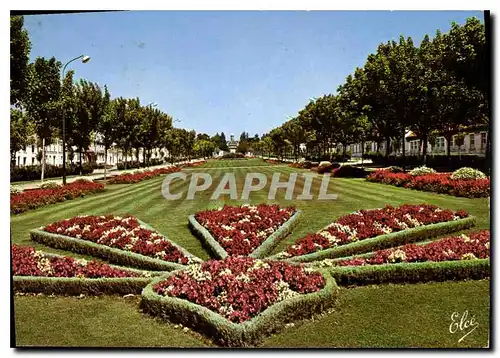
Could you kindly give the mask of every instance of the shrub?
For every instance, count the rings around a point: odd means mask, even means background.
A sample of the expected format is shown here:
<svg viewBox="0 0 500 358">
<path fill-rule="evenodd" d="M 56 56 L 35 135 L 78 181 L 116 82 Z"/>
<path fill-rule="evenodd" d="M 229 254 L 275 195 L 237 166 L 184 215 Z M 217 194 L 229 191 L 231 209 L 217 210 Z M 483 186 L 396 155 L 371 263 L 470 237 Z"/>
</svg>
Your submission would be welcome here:
<svg viewBox="0 0 500 358">
<path fill-rule="evenodd" d="M 40 188 L 43 189 L 55 189 L 61 187 L 61 185 L 57 183 L 52 181 L 48 181 L 40 185 Z"/>
<path fill-rule="evenodd" d="M 312 162 L 307 160 L 303 162 L 302 167 L 305 169 L 310 169 L 312 166 Z"/>
<path fill-rule="evenodd" d="M 419 167 L 415 168 L 412 170 L 410 172 L 411 175 L 416 176 L 431 174 L 435 173 L 435 170 L 431 168 L 429 168 L 424 165 L 424 166 Z"/>
<path fill-rule="evenodd" d="M 17 187 L 11 185 L 10 188 L 10 192 L 11 196 L 13 194 L 19 194 L 23 191 Z"/>
<path fill-rule="evenodd" d="M 486 175 L 482 172 L 478 170 L 468 167 L 463 167 L 453 172 L 450 178 L 453 180 L 466 180 L 485 179 Z"/>
<path fill-rule="evenodd" d="M 362 168 L 356 167 L 349 165 L 343 165 L 338 168 L 333 170 L 332 172 L 332 176 L 335 177 L 358 178 L 362 178 L 366 177 L 368 173 Z"/>
<path fill-rule="evenodd" d="M 218 159 L 244 159 L 245 157 L 245 155 L 241 153 L 227 153 L 223 155 Z"/>
<path fill-rule="evenodd" d="M 11 169 L 10 178 L 11 176 L 11 182 L 21 181 L 25 181 L 38 180 L 41 178 L 41 165 L 32 165 L 34 166 L 15 167 Z M 44 178 L 48 178 L 61 177 L 63 173 L 63 169 L 62 166 L 58 166 L 46 164 L 44 174 Z M 70 163 L 70 164 L 66 166 L 66 175 L 80 175 L 80 170 L 79 165 Z M 91 165 L 86 163 L 82 165 L 82 174 L 90 174 L 94 170 Z"/>
<path fill-rule="evenodd" d="M 333 168 L 332 169 L 332 164 L 328 161 L 321 161 L 317 169 L 318 174 L 330 173 Z"/>
<path fill-rule="evenodd" d="M 392 173 L 404 173 L 405 171 L 404 169 L 398 166 L 392 166 L 387 169 Z"/>
</svg>

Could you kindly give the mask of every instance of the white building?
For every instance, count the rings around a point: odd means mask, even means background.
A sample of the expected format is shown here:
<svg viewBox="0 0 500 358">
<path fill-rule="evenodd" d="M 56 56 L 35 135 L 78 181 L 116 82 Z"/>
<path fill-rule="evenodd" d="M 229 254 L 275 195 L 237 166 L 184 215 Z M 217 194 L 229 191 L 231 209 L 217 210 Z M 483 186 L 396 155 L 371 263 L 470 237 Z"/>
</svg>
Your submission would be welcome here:
<svg viewBox="0 0 500 358">
<path fill-rule="evenodd" d="M 459 142 L 457 135 L 453 135 L 450 149 L 450 155 L 467 154 L 484 155 L 486 151 L 486 147 L 487 131 L 478 131 L 477 132 L 465 134 L 462 145 L 458 146 Z M 406 135 L 405 146 L 405 155 L 421 155 L 423 150 L 422 140 L 417 137 L 413 132 L 409 131 Z M 428 143 L 427 154 L 445 155 L 447 148 L 447 140 L 442 136 L 437 136 L 434 146 Z M 349 147 L 352 157 L 361 157 L 362 151 L 360 143 L 350 145 Z M 365 153 L 377 151 L 377 146 L 375 142 L 367 141 L 365 144 Z M 384 140 L 380 145 L 379 152 L 385 155 L 385 148 L 386 144 Z M 397 151 L 391 151 L 391 154 L 402 154 L 401 145 Z"/>
<path fill-rule="evenodd" d="M 16 166 L 37 165 L 41 163 L 37 159 L 38 154 L 43 149 L 35 144 L 26 146 L 28 147 L 15 153 Z M 54 143 L 46 146 L 46 163 L 53 165 L 62 165 L 63 160 L 62 149 L 62 141 L 55 138 Z M 97 164 L 104 164 L 105 160 L 104 151 L 104 146 L 96 141 L 92 142 L 87 151 L 88 154 L 95 154 Z M 110 148 L 107 153 L 107 164 L 115 166 L 117 163 L 125 161 L 125 157 L 122 152 L 122 151 L 116 148 Z M 161 149 L 153 149 L 151 158 L 161 158 L 161 152 L 163 152 L 165 158 L 168 154 L 168 150 L 161 148 Z M 73 163 L 79 163 L 79 155 L 77 147 L 73 147 L 74 153 Z M 127 155 L 127 161 L 136 160 L 135 151 L 134 152 L 134 156 Z M 88 162 L 88 156 L 82 153 L 82 162 Z M 143 156 L 142 151 L 141 149 L 139 158 L 142 162 Z M 67 163 L 69 164 L 68 154 L 68 148 L 66 148 Z"/>
</svg>

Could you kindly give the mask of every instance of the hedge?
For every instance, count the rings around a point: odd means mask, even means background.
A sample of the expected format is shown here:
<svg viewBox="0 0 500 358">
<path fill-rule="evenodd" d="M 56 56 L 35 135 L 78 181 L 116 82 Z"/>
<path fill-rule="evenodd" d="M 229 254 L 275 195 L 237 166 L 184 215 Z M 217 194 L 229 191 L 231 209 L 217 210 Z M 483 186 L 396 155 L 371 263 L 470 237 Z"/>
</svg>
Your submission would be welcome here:
<svg viewBox="0 0 500 358">
<path fill-rule="evenodd" d="M 11 167 L 10 180 L 11 182 L 24 181 L 39 180 L 41 177 L 41 165 L 30 165 L 28 166 L 21 166 Z M 45 164 L 44 178 L 48 178 L 61 177 L 63 173 L 63 167 L 49 164 Z M 67 164 L 66 169 L 66 175 L 80 175 L 80 169 L 78 164 Z M 94 170 L 93 166 L 85 162 L 82 166 L 82 175 L 91 174 Z"/>
<path fill-rule="evenodd" d="M 458 280 L 472 279 L 476 280 L 490 277 L 490 259 L 476 259 L 472 260 L 444 261 L 438 262 L 401 263 L 378 265 L 354 266 L 335 266 L 328 270 L 340 286 L 359 285 L 365 285 L 387 283 L 411 283 L 437 281 Z"/>
<path fill-rule="evenodd" d="M 308 262 L 320 260 L 328 258 L 335 258 L 373 251 L 389 248 L 415 242 L 420 241 L 437 236 L 467 229 L 474 226 L 476 219 L 472 216 L 457 220 L 428 225 L 413 228 L 362 240 L 347 244 L 322 250 L 304 255 L 291 257 L 283 260 L 290 262 Z M 274 254 L 270 259 L 276 258 Z"/>
<path fill-rule="evenodd" d="M 297 224 L 299 218 L 301 214 L 301 210 L 297 209 L 295 213 L 284 223 L 271 235 L 258 246 L 249 256 L 253 258 L 263 258 L 267 256 L 279 243 L 279 242 L 289 234 Z"/>
<path fill-rule="evenodd" d="M 295 226 L 296 225 L 301 212 L 300 210 L 296 210 L 296 212 L 271 235 L 258 246 L 249 256 L 253 258 L 259 258 L 266 257 L 286 235 L 288 235 Z M 223 259 L 228 257 L 228 253 L 211 234 L 207 229 L 196 220 L 195 215 L 190 215 L 188 218 L 189 222 L 189 226 L 193 234 L 199 238 L 205 246 L 207 246 L 218 259 Z"/>
<path fill-rule="evenodd" d="M 140 254 L 126 251 L 85 240 L 57 234 L 49 233 L 39 229 L 30 230 L 31 239 L 36 242 L 40 243 L 53 248 L 67 250 L 72 252 L 100 257 L 110 262 L 150 270 L 159 270 L 170 271 L 183 268 L 187 266 L 180 264 L 166 261 L 150 257 Z M 199 259 L 195 256 L 165 237 L 169 242 L 186 256 Z M 150 230 L 156 231 L 150 226 L 142 221 L 138 220 L 140 224 Z"/>
<path fill-rule="evenodd" d="M 161 296 L 154 291 L 153 286 L 175 272 L 170 272 L 167 276 L 156 278 L 142 290 L 141 308 L 148 313 L 174 323 L 180 323 L 212 339 L 221 346 L 240 347 L 257 344 L 266 336 L 284 328 L 286 323 L 309 317 L 333 306 L 335 302 L 338 286 L 327 270 L 318 270 L 326 278 L 326 285 L 320 291 L 302 295 L 279 302 L 268 308 L 252 319 L 239 324 L 232 322 L 203 306 L 175 297 Z"/>
</svg>

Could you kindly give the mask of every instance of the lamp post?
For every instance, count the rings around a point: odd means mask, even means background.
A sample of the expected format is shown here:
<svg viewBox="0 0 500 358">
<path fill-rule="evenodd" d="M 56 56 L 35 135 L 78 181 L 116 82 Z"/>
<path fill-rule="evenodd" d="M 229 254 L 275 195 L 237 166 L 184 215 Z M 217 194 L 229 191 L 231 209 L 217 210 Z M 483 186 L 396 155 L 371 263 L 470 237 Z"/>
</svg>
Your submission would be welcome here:
<svg viewBox="0 0 500 358">
<path fill-rule="evenodd" d="M 63 102 L 62 115 L 62 138 L 63 160 L 63 185 L 67 184 L 66 183 L 66 147 L 65 132 L 66 128 L 65 117 L 65 107 Z M 67 62 L 64 66 L 62 72 L 62 82 L 64 81 L 64 77 L 66 68 L 70 63 L 81 58 L 82 59 L 82 63 L 86 63 L 90 61 L 90 57 L 85 55 L 81 55 L 79 56 L 74 58 Z"/>
</svg>

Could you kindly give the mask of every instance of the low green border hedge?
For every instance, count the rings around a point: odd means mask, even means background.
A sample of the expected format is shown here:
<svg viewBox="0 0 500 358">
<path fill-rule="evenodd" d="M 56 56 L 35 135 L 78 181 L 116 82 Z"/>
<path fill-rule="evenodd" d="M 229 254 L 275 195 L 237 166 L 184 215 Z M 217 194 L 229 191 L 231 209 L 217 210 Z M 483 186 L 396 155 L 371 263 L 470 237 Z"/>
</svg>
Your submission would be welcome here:
<svg viewBox="0 0 500 358">
<path fill-rule="evenodd" d="M 14 292 L 71 295 L 78 295 L 82 294 L 89 295 L 112 294 L 139 294 L 145 286 L 151 282 L 157 276 L 163 275 L 167 272 L 153 271 L 146 271 L 151 277 L 101 278 L 87 278 L 65 277 L 22 276 L 13 276 L 13 286 Z M 143 274 L 145 271 L 121 266 L 109 265 L 111 267 L 139 274 Z M 64 257 L 60 255 L 44 252 L 44 257 Z"/>
<path fill-rule="evenodd" d="M 322 273 L 326 280 L 326 285 L 320 291 L 302 295 L 276 303 L 252 319 L 241 324 L 233 323 L 220 315 L 204 307 L 179 298 L 162 296 L 154 292 L 153 286 L 175 272 L 169 273 L 165 276 L 157 278 L 144 288 L 142 295 L 141 307 L 143 311 L 174 323 L 180 323 L 197 331 L 211 338 L 219 345 L 230 347 L 242 347 L 257 344 L 266 336 L 284 328 L 286 323 L 311 316 L 333 306 L 335 302 L 338 286 L 327 270 L 316 270 Z"/>
<path fill-rule="evenodd" d="M 387 283 L 411 283 L 435 281 L 459 280 L 472 279 L 476 280 L 490 277 L 490 259 L 476 259 L 474 260 L 465 260 L 433 262 L 405 263 L 386 264 L 382 265 L 350 266 L 335 266 L 328 269 L 340 286 L 359 285 L 365 285 Z"/>
<path fill-rule="evenodd" d="M 282 261 L 290 262 L 308 262 L 320 260 L 328 258 L 335 258 L 384 249 L 424 240 L 433 237 L 463 230 L 474 226 L 476 219 L 472 216 L 457 220 L 428 225 L 413 228 L 362 240 L 347 244 L 322 250 L 304 255 L 287 258 Z M 274 255 L 268 259 L 276 259 L 276 255 Z"/>
<path fill-rule="evenodd" d="M 110 262 L 130 266 L 152 270 L 159 270 L 170 271 L 187 267 L 177 263 L 169 262 L 132 252 L 129 252 L 115 248 L 85 240 L 57 234 L 49 233 L 39 229 L 30 230 L 31 239 L 36 242 L 40 243 L 53 248 L 66 250 L 82 254 L 86 254 L 102 258 Z M 169 240 L 164 236 L 168 241 L 186 256 L 199 259 L 188 251 Z M 157 232 L 154 228 L 143 222 L 138 220 L 142 226 Z"/>
<path fill-rule="evenodd" d="M 258 246 L 249 256 L 253 258 L 262 258 L 269 254 L 284 237 L 289 234 L 296 225 L 301 212 L 302 211 L 297 209 L 295 213 L 271 235 Z M 228 257 L 228 253 L 225 250 L 211 234 L 207 229 L 196 220 L 195 215 L 190 215 L 188 219 L 189 221 L 189 226 L 194 235 L 198 237 L 213 253 L 217 258 L 222 259 Z"/>
</svg>

